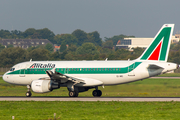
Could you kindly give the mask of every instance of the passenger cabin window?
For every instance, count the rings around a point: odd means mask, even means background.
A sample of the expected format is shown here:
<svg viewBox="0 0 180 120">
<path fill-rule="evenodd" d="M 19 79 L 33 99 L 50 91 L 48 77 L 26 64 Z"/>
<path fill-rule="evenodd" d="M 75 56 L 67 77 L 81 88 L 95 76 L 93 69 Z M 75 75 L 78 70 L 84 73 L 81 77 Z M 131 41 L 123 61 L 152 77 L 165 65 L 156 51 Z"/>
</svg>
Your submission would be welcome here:
<svg viewBox="0 0 180 120">
<path fill-rule="evenodd" d="M 15 69 L 16 68 L 11 68 L 10 71 L 14 71 Z"/>
</svg>

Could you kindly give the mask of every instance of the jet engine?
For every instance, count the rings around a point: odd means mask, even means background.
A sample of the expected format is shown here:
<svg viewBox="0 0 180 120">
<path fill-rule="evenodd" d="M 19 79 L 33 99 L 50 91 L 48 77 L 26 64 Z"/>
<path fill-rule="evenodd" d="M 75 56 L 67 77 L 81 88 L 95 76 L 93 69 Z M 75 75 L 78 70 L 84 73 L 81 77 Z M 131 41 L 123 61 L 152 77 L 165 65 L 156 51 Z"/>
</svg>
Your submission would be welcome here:
<svg viewBox="0 0 180 120">
<path fill-rule="evenodd" d="M 53 89 L 57 89 L 60 88 L 60 84 L 56 82 L 54 82 L 51 80 L 33 80 L 31 84 L 31 87 L 34 92 L 39 93 L 44 93 L 52 91 Z"/>
</svg>

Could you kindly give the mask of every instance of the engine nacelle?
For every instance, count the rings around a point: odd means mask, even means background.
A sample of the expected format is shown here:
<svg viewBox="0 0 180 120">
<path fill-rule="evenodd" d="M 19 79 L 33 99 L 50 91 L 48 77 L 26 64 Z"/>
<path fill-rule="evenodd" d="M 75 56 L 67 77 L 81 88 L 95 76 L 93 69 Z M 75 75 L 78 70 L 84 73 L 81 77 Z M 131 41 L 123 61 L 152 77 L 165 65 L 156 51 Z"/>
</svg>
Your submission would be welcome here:
<svg viewBox="0 0 180 120">
<path fill-rule="evenodd" d="M 44 93 L 52 91 L 54 89 L 60 88 L 60 85 L 57 83 L 50 80 L 33 80 L 31 84 L 31 87 L 34 92 L 39 93 Z"/>
</svg>

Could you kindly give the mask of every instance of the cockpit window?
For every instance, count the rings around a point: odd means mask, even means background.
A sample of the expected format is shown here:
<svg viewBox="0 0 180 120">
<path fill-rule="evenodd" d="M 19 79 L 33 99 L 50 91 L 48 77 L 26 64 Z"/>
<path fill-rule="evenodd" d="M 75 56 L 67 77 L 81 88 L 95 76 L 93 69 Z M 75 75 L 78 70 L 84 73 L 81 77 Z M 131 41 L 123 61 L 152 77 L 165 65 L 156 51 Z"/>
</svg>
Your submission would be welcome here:
<svg viewBox="0 0 180 120">
<path fill-rule="evenodd" d="M 16 68 L 11 68 L 10 71 L 14 71 L 15 69 Z"/>
</svg>

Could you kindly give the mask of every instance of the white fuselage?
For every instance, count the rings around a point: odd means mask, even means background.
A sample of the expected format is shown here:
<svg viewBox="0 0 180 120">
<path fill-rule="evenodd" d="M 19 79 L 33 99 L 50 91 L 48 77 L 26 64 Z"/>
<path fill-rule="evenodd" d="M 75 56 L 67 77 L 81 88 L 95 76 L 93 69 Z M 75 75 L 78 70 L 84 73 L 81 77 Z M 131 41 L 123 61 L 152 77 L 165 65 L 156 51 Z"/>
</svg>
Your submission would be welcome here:
<svg viewBox="0 0 180 120">
<path fill-rule="evenodd" d="M 37 80 L 41 78 L 45 78 L 50 77 L 44 72 L 47 70 L 59 70 L 59 72 L 66 75 L 71 77 L 80 79 L 89 78 L 101 81 L 104 85 L 111 85 L 120 84 L 124 83 L 131 82 L 158 75 L 172 70 L 176 69 L 177 65 L 173 63 L 164 62 L 150 61 L 135 61 L 137 60 L 129 61 L 118 61 L 112 60 L 114 61 L 38 61 L 26 62 L 20 63 L 14 66 L 13 65 L 14 70 L 6 72 L 3 76 L 4 81 L 9 82 L 7 83 L 22 85 L 30 85 L 33 80 Z M 51 64 L 55 65 L 54 68 L 42 68 L 42 66 L 39 68 L 30 68 L 35 63 L 44 65 L 45 64 Z M 160 67 L 158 69 L 148 68 L 150 65 L 155 65 Z M 91 85 L 86 84 L 85 86 L 92 86 L 92 82 Z M 138 63 L 137 65 L 134 63 Z"/>
</svg>

